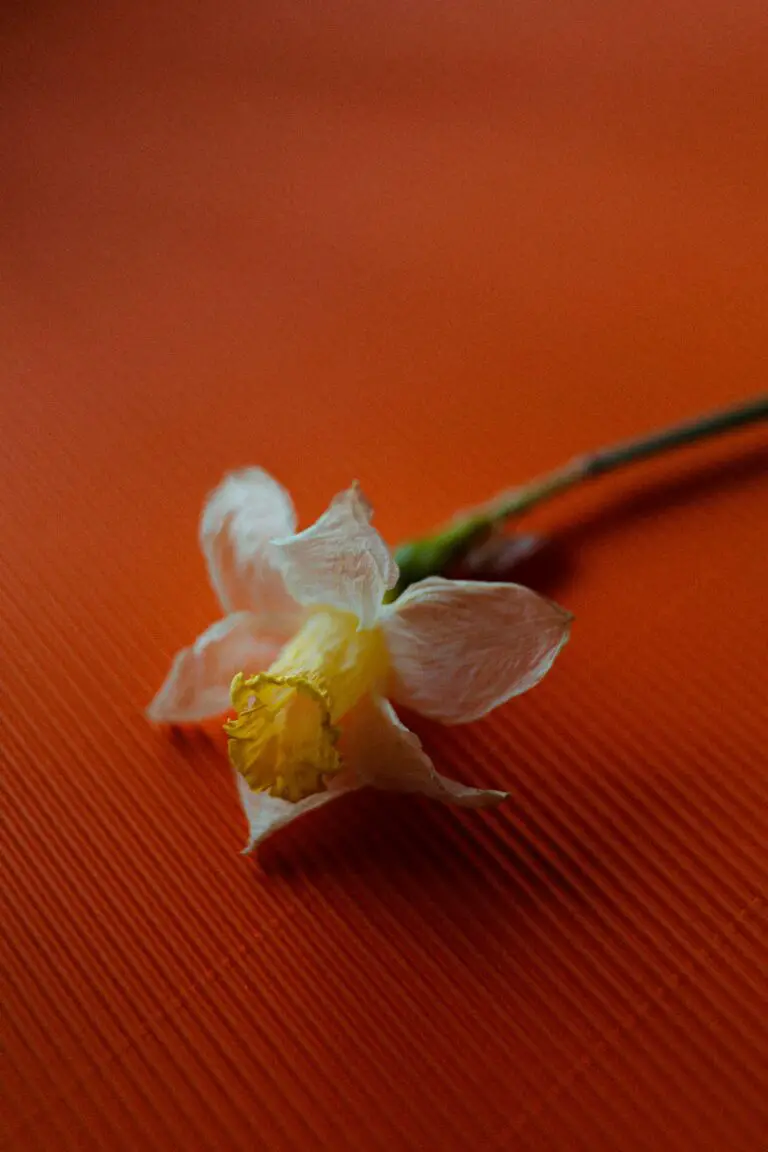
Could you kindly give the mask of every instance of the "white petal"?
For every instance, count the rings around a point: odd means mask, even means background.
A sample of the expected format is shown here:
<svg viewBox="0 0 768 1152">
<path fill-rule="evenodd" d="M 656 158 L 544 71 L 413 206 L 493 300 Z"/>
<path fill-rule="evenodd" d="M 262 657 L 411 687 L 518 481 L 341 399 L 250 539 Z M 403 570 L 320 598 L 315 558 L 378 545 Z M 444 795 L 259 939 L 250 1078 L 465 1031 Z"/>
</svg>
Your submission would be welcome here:
<svg viewBox="0 0 768 1152">
<path fill-rule="evenodd" d="M 350 489 L 336 496 L 325 513 L 308 529 L 290 538 L 273 542 L 270 549 L 283 574 L 288 591 L 303 605 L 332 606 L 355 614 L 363 627 L 372 627 L 381 608 L 384 593 L 397 582 L 398 569 L 385 543 L 370 523 L 372 511 L 357 485 L 353 485 Z"/>
<path fill-rule="evenodd" d="M 274 634 L 265 635 L 261 619 L 249 613 L 235 613 L 215 623 L 197 638 L 193 645 L 177 653 L 165 682 L 147 709 L 148 718 L 157 723 L 189 723 L 223 715 L 230 707 L 229 689 L 232 680 L 237 671 L 254 672 L 268 668 L 280 647 L 281 639 Z"/>
<path fill-rule="evenodd" d="M 446 723 L 463 723 L 478 718 L 510 698 L 529 690 L 544 676 L 567 639 L 572 617 L 557 605 L 522 586 L 429 578 L 413 586 L 387 611 L 383 623 L 393 669 L 391 698 L 425 715 Z"/>
<path fill-rule="evenodd" d="M 290 496 L 280 484 L 260 468 L 250 468 L 229 474 L 208 497 L 203 510 L 200 526 L 200 543 L 207 562 L 211 582 L 225 612 L 252 610 L 281 614 L 291 607 L 281 576 L 270 561 L 267 546 L 271 539 L 292 533 L 295 529 L 295 515 Z"/>
<path fill-rule="evenodd" d="M 341 746 L 350 773 L 359 786 L 370 785 L 380 789 L 419 793 L 444 802 L 467 807 L 483 807 L 497 804 L 507 798 L 507 792 L 473 788 L 440 775 L 423 749 L 418 737 L 404 726 L 388 701 L 369 697 L 349 715 Z"/>
<path fill-rule="evenodd" d="M 299 817 L 322 806 L 332 800 L 353 789 L 344 783 L 343 774 L 333 777 L 326 791 L 308 797 L 296 803 L 273 797 L 266 793 L 252 791 L 241 775 L 235 772 L 240 799 L 249 825 L 249 840 L 243 853 L 249 853 L 260 843 L 277 831 Z"/>
</svg>

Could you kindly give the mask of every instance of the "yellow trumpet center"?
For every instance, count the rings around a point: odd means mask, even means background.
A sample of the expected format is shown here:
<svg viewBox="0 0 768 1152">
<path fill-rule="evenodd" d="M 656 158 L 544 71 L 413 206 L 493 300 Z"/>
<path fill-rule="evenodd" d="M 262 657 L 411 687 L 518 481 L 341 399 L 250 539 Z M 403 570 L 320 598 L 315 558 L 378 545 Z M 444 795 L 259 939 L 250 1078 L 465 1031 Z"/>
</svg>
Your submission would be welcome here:
<svg viewBox="0 0 768 1152">
<path fill-rule="evenodd" d="M 379 629 L 359 630 L 355 616 L 332 609 L 324 609 L 313 613 L 292 640 L 284 647 L 268 671 L 247 677 L 239 672 L 231 686 L 232 705 L 239 715 L 225 725 L 231 762 L 253 791 L 261 791 L 295 802 L 325 789 L 327 778 L 340 770 L 338 721 L 387 674 L 387 652 Z"/>
</svg>

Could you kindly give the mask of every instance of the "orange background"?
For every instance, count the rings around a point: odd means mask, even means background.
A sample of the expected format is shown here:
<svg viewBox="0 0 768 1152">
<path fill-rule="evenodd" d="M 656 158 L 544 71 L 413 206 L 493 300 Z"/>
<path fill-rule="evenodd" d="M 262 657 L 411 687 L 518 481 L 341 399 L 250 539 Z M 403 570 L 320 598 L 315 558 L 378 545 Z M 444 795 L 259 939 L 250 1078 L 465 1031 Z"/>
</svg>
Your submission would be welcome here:
<svg viewBox="0 0 768 1152">
<path fill-rule="evenodd" d="M 203 495 L 230 467 L 260 462 L 291 487 L 305 522 L 356 475 L 375 503 L 381 530 L 394 542 L 578 452 L 766 389 L 768 25 L 764 0 L 680 0 L 659 4 L 407 1 L 309 4 L 234 1 L 16 4 L 4 19 L 0 522 L 2 765 L 6 783 L 5 940 L 8 1148 L 29 1149 L 639 1149 L 759 1151 L 768 1145 L 766 937 L 766 436 L 754 430 L 637 470 L 557 503 L 529 523 L 562 531 L 573 561 L 549 590 L 578 616 L 572 640 L 543 686 L 479 724 L 456 730 L 416 725 L 443 772 L 512 791 L 512 800 L 494 813 L 459 812 L 407 798 L 361 794 L 331 806 L 266 847 L 260 861 L 239 857 L 245 829 L 225 757 L 209 735 L 153 732 L 141 714 L 175 652 L 217 612 L 195 542 Z"/>
</svg>

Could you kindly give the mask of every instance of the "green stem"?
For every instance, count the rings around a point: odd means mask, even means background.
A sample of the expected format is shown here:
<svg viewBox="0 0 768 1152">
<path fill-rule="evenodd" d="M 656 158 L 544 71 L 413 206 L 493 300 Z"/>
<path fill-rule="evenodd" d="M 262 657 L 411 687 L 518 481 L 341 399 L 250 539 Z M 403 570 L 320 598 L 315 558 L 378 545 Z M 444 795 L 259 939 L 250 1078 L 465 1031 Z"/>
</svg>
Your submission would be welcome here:
<svg viewBox="0 0 768 1152">
<path fill-rule="evenodd" d="M 578 457 L 561 467 L 520 487 L 503 493 L 488 503 L 475 508 L 431 535 L 402 545 L 394 554 L 400 569 L 400 581 L 391 595 L 393 599 L 414 581 L 440 573 L 509 519 L 578 484 L 617 470 L 635 462 L 745 426 L 768 420 L 768 395 L 764 395 L 737 406 L 688 421 L 649 435 Z"/>
</svg>

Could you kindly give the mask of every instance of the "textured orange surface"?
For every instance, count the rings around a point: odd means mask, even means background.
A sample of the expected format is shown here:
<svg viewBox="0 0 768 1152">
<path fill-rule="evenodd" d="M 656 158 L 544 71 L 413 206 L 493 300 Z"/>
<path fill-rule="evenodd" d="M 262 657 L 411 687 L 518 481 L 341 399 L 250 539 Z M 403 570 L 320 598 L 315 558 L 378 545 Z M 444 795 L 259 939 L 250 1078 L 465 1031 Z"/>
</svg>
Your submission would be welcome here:
<svg viewBox="0 0 768 1152">
<path fill-rule="evenodd" d="M 392 542 L 578 451 L 765 390 L 768 22 L 764 0 L 673 0 L 672 4 L 406 2 L 97 4 L 15 4 L 4 20 L 0 521 L 0 756 L 6 787 L 4 913 L 7 1147 L 15 1149 L 662 1150 L 761 1152 L 768 1144 L 766 671 L 766 436 L 754 431 L 634 471 L 553 505 L 529 523 L 563 530 L 573 562 L 548 589 L 578 615 L 572 641 L 541 688 L 470 728 L 417 727 L 445 773 L 513 793 L 498 812 L 463 813 L 407 798 L 363 794 L 338 802 L 266 847 L 261 862 L 238 856 L 245 832 L 229 770 L 214 737 L 153 732 L 141 714 L 174 653 L 212 619 L 215 608 L 195 542 L 202 497 L 229 467 L 261 462 L 291 487 L 305 521 L 355 475 L 362 481 Z"/>
</svg>

